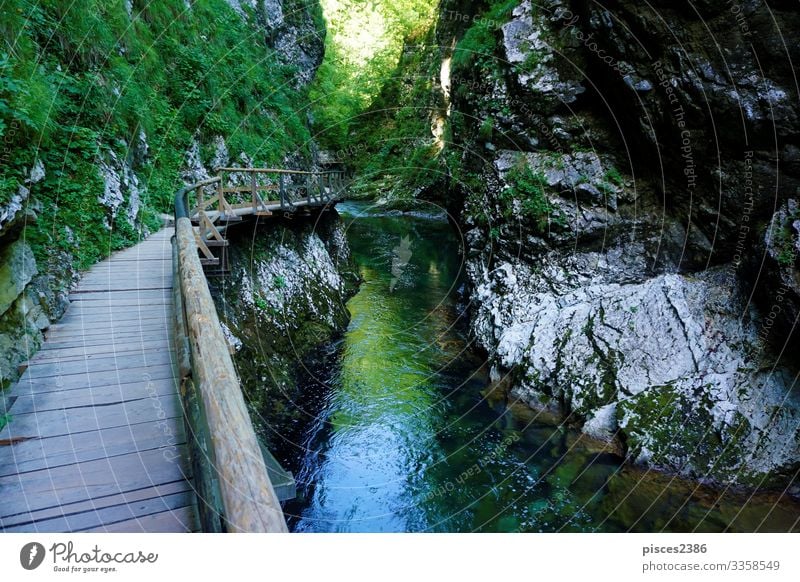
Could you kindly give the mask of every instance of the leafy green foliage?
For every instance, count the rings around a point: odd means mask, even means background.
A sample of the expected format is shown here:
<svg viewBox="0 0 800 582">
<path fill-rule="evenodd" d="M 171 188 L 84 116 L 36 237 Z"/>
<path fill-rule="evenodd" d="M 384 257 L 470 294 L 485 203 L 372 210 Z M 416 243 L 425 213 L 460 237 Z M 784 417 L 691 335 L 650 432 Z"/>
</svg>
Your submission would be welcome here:
<svg viewBox="0 0 800 582">
<path fill-rule="evenodd" d="M 619 171 L 616 167 L 612 166 L 604 173 L 604 179 L 605 181 L 614 185 L 620 187 L 624 186 L 624 179 Z"/>
<path fill-rule="evenodd" d="M 777 252 L 776 260 L 781 266 L 788 267 L 794 264 L 797 258 L 797 252 L 795 248 L 795 244 L 793 232 L 789 226 L 785 226 L 778 231 L 774 242 Z"/>
<path fill-rule="evenodd" d="M 294 88 L 296 69 L 282 62 L 265 41 L 259 28 L 248 24 L 223 0 L 195 0 L 188 9 L 184 0 L 133 1 L 130 17 L 122 0 L 4 0 L 0 5 L 0 34 L 4 43 L 0 57 L 0 138 L 5 146 L 0 171 L 0 204 L 15 194 L 36 159 L 45 165 L 46 179 L 33 187 L 32 194 L 41 205 L 38 223 L 27 227 L 27 238 L 32 242 L 38 258 L 45 260 L 53 247 L 71 252 L 78 268 L 84 268 L 111 251 L 137 241 L 140 233 L 124 218 L 113 219 L 97 199 L 104 189 L 96 169 L 108 146 L 134 161 L 144 191 L 138 225 L 156 226 L 155 212 L 170 212 L 174 193 L 181 181 L 184 153 L 195 136 L 205 143 L 214 135 L 223 135 L 231 152 L 245 151 L 257 164 L 279 164 L 286 152 L 306 151 L 311 136 L 306 126 L 307 97 Z M 134 159 L 133 147 L 142 133 L 146 136 L 150 152 L 145 159 Z"/>
<path fill-rule="evenodd" d="M 490 142 L 492 138 L 493 134 L 494 126 L 493 120 L 488 116 L 482 123 L 479 129 L 478 136 L 479 140 L 486 142 Z"/>
<path fill-rule="evenodd" d="M 254 298 L 254 302 L 257 308 L 261 310 L 268 310 L 270 306 L 269 305 L 265 298 L 260 295 L 256 295 Z"/>
<path fill-rule="evenodd" d="M 489 0 L 488 9 L 480 17 L 475 19 L 473 23 L 458 43 L 454 52 L 452 63 L 453 67 L 466 69 L 472 67 L 482 70 L 491 70 L 496 68 L 496 55 L 498 32 L 503 23 L 505 23 L 512 10 L 519 4 L 519 0 Z"/>
<path fill-rule="evenodd" d="M 531 47 L 528 50 L 524 60 L 520 65 L 521 70 L 524 72 L 530 73 L 534 71 L 540 63 L 542 58 L 542 55 Z"/>
<path fill-rule="evenodd" d="M 546 194 L 546 178 L 541 174 L 535 173 L 522 158 L 517 164 L 508 171 L 506 177 L 509 182 L 510 187 L 502 191 L 500 201 L 503 206 L 503 213 L 506 218 L 512 218 L 517 212 L 522 217 L 531 220 L 540 232 L 546 232 L 552 219 L 557 215 Z"/>
<path fill-rule="evenodd" d="M 426 35 L 434 20 L 437 2 L 433 0 L 378 0 L 374 2 L 364 2 L 360 0 L 321 0 L 328 23 L 325 58 L 317 73 L 311 93 L 317 138 L 328 149 L 335 151 L 347 148 L 360 125 L 360 117 L 372 106 L 387 84 L 392 82 L 399 61 L 406 56 L 404 48 L 415 44 Z"/>
</svg>

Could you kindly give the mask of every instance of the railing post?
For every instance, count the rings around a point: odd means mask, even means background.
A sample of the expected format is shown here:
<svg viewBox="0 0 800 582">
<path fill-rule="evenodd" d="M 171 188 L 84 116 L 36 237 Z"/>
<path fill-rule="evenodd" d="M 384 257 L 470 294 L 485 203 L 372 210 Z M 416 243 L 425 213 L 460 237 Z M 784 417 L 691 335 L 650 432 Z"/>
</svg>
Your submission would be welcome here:
<svg viewBox="0 0 800 582">
<path fill-rule="evenodd" d="M 223 215 L 224 207 L 224 175 L 221 171 L 219 175 L 220 179 L 217 189 L 218 195 L 218 210 L 220 217 Z"/>
<path fill-rule="evenodd" d="M 252 202 L 253 210 L 255 213 L 258 209 L 257 192 L 257 186 L 256 173 L 251 172 L 251 182 Z"/>
<path fill-rule="evenodd" d="M 281 209 L 285 211 L 286 205 L 286 201 L 285 180 L 285 176 L 282 172 L 279 176 L 279 193 Z"/>
</svg>

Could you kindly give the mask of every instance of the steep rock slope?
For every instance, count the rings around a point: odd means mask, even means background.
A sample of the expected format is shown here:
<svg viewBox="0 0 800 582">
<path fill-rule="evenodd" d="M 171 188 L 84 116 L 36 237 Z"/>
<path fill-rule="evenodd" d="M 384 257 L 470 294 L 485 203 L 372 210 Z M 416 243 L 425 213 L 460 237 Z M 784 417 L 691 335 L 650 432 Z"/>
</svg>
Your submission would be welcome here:
<svg viewBox="0 0 800 582">
<path fill-rule="evenodd" d="M 231 273 L 223 277 L 212 277 L 209 281 L 225 333 L 234 352 L 234 359 L 260 436 L 272 449 L 286 446 L 280 439 L 289 438 L 286 432 L 276 433 L 269 427 L 280 427 L 291 432 L 293 425 L 305 426 L 310 420 L 298 402 L 302 398 L 298 391 L 297 376 L 317 348 L 346 327 L 350 317 L 345 304 L 357 287 L 358 275 L 347 244 L 342 220 L 334 210 L 327 210 L 314 217 L 285 220 L 274 218 L 257 227 L 243 227 L 231 234 Z"/>
<path fill-rule="evenodd" d="M 451 206 L 461 209 L 474 311 L 473 331 L 493 362 L 493 377 L 513 399 L 583 428 L 592 437 L 615 442 L 632 460 L 706 481 L 786 486 L 800 467 L 800 395 L 792 331 L 798 311 L 800 224 L 796 201 L 798 182 L 798 90 L 790 63 L 799 58 L 797 45 L 783 41 L 800 32 L 800 20 L 788 3 L 593 2 L 552 0 L 525 2 L 443 3 L 439 27 L 441 46 L 458 39 L 453 56 L 451 133 L 446 159 Z"/>
</svg>

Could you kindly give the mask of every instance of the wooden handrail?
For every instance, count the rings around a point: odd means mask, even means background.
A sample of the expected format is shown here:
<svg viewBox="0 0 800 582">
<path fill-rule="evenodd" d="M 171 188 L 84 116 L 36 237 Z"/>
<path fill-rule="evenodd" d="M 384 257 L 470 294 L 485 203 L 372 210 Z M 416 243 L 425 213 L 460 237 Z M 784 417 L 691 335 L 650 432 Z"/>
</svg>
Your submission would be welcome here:
<svg viewBox="0 0 800 582">
<path fill-rule="evenodd" d="M 218 167 L 213 170 L 218 173 L 223 172 L 232 173 L 236 172 L 247 173 L 260 173 L 283 174 L 314 175 L 344 173 L 340 170 L 309 171 L 268 168 L 255 168 L 233 167 Z"/>
<path fill-rule="evenodd" d="M 269 208 L 293 213 L 301 203 L 291 192 L 305 189 L 303 205 L 324 207 L 337 197 L 336 189 L 343 187 L 343 171 L 309 172 L 305 171 L 257 168 L 216 168 L 219 175 L 180 189 L 175 198 L 175 234 L 173 255 L 175 320 L 175 345 L 190 444 L 196 493 L 200 499 L 200 520 L 204 531 L 287 532 L 287 525 L 267 469 L 262 451 L 249 416 L 240 385 L 207 283 L 198 251 L 203 253 L 203 261 L 226 268 L 226 254 L 214 258 L 209 246 L 221 247 L 224 252 L 227 241 L 220 230 L 224 224 L 242 220 L 237 215 L 236 194 L 249 194 L 247 203 L 240 207 L 252 215 L 272 214 Z M 255 174 L 277 174 L 277 189 L 280 200 L 268 206 L 257 193 L 267 187 L 258 184 Z M 251 173 L 250 187 L 225 188 L 224 173 Z M 304 175 L 305 186 L 286 185 L 285 175 Z M 206 198 L 201 188 L 216 185 L 214 194 Z M 196 206 L 189 211 L 189 195 L 193 191 L 197 196 Z M 230 190 L 234 194 L 233 201 L 225 199 Z M 207 211 L 209 205 L 217 206 L 215 211 Z M 198 223 L 197 232 L 192 224 L 192 219 Z"/>
<path fill-rule="evenodd" d="M 204 465 L 207 471 L 195 471 L 195 479 L 213 479 L 214 483 L 205 483 L 196 489 L 212 496 L 218 491 L 221 507 L 205 513 L 221 512 L 224 530 L 239 532 L 288 532 L 284 516 L 267 471 L 262 452 L 249 415 L 231 357 L 200 261 L 195 235 L 186 207 L 188 192 L 204 185 L 199 183 L 177 192 L 175 203 L 176 222 L 175 226 L 176 262 L 181 305 L 176 305 L 177 330 L 183 329 L 189 346 L 191 367 L 190 377 L 181 377 L 183 397 L 196 391 L 196 404 L 202 409 L 198 412 L 188 410 L 191 437 L 194 442 L 194 466 Z M 176 338 L 178 347 L 186 345 Z M 205 447 L 198 446 L 200 441 L 206 442 Z M 213 179 L 205 183 L 214 183 L 219 179 Z M 179 353 L 179 362 L 185 360 Z M 206 529 L 216 530 L 212 525 Z"/>
</svg>

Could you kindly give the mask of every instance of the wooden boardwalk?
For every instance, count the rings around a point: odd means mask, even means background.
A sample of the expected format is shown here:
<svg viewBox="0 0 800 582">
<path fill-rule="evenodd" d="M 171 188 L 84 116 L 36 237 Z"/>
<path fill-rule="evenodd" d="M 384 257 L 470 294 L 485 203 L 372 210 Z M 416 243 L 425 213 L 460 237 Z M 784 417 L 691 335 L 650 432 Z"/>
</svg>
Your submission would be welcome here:
<svg viewBox="0 0 800 582">
<path fill-rule="evenodd" d="M 178 392 L 172 338 L 173 323 L 171 227 L 91 268 L 70 296 L 72 303 L 63 318 L 48 330 L 43 348 L 33 356 L 19 382 L 8 392 L 7 407 L 12 420 L 0 433 L 0 530 L 54 532 L 79 531 L 130 531 L 167 532 L 198 530 L 195 492 L 192 487 L 181 400 Z"/>
</svg>

